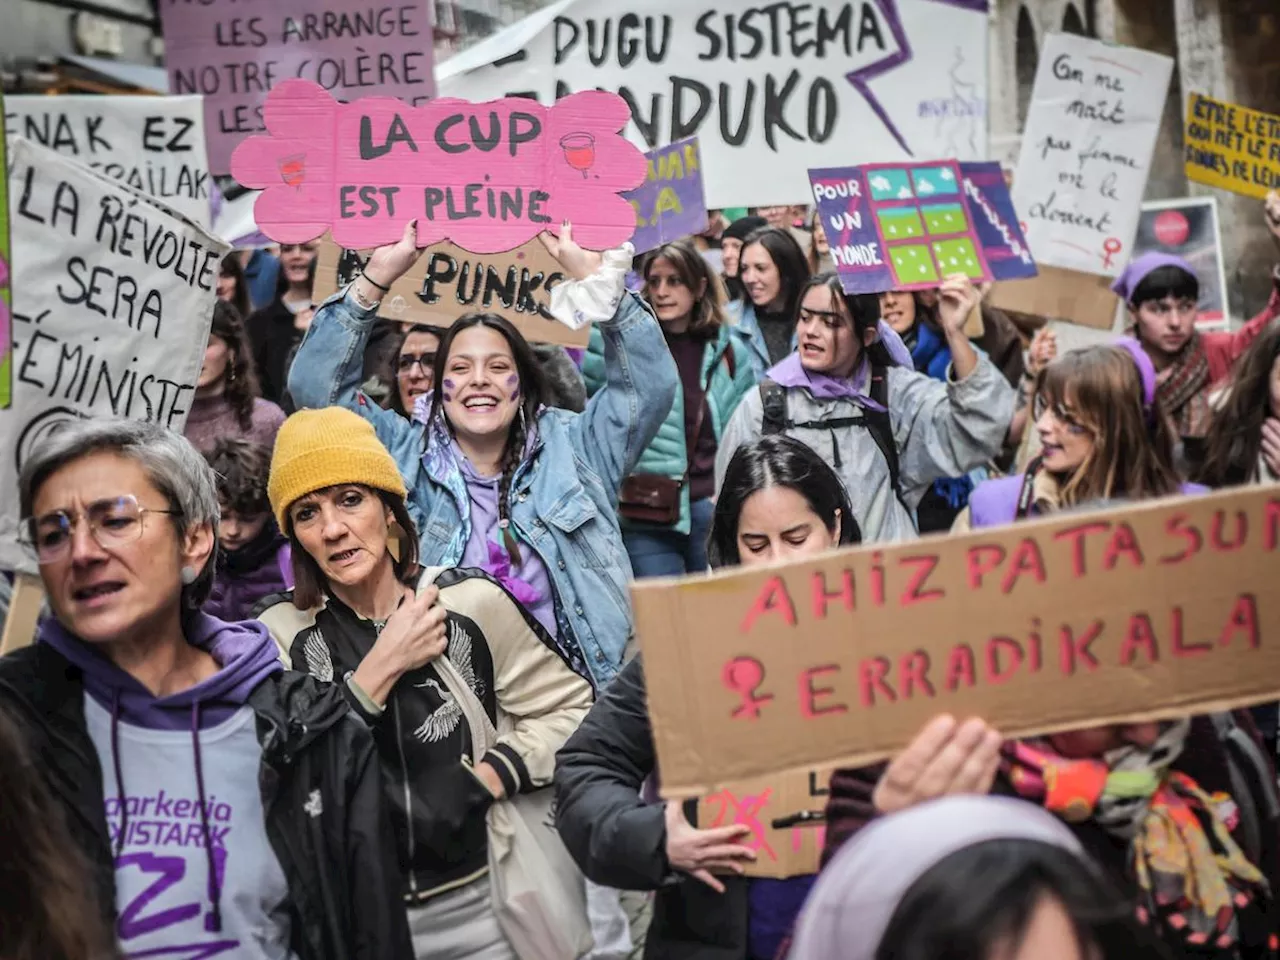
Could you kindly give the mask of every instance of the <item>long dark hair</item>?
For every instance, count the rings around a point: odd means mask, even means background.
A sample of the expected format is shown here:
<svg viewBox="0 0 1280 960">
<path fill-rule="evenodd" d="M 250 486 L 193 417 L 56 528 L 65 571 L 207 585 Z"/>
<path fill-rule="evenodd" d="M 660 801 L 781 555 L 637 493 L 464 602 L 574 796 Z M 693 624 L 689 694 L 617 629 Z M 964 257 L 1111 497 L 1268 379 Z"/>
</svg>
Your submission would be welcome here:
<svg viewBox="0 0 1280 960">
<path fill-rule="evenodd" d="M 438 354 L 442 347 L 445 331 L 440 328 L 424 324 L 414 324 L 405 332 L 397 337 L 395 349 L 389 353 L 387 368 L 384 373 L 390 386 L 388 405 L 390 409 L 407 419 L 412 419 L 414 411 L 404 409 L 401 401 L 399 385 L 399 362 L 400 354 L 408 337 L 414 334 L 423 333 L 434 335 L 442 346 L 437 346 L 437 362 L 432 365 L 433 374 L 438 362 Z"/>
<path fill-rule="evenodd" d="M 875 952 L 876 960 L 927 960 L 989 957 L 998 943 L 1020 944 L 1038 907 L 1047 899 L 1057 902 L 1069 916 L 1082 956 L 1091 956 L 1095 947 L 1101 960 L 1128 960 L 1131 956 L 1167 960 L 1169 954 L 1154 933 L 1138 924 L 1123 895 L 1087 861 L 1070 851 L 1038 841 L 1026 839 L 1001 839 L 982 842 L 955 852 L 937 863 L 913 884 L 896 909 Z"/>
<path fill-rule="evenodd" d="M 808 291 L 816 287 L 826 287 L 838 301 L 842 301 L 853 323 L 853 331 L 860 353 L 866 353 L 874 364 L 885 367 L 896 365 L 886 346 L 878 340 L 868 348 L 864 346 L 866 332 L 877 328 L 881 318 L 879 294 L 849 294 L 845 292 L 837 275 L 831 271 L 812 276 L 801 288 L 797 303 L 801 303 Z"/>
<path fill-rule="evenodd" d="M 1233 381 L 1224 402 L 1214 413 L 1206 444 L 1203 464 L 1197 472 L 1199 481 L 1213 487 L 1241 485 L 1251 480 L 1259 460 L 1264 422 L 1272 415 L 1270 383 L 1272 371 L 1280 352 L 1280 324 L 1272 323 L 1237 361 Z"/>
<path fill-rule="evenodd" d="M 708 561 L 712 568 L 735 566 L 741 561 L 738 545 L 738 524 L 744 503 L 753 493 L 775 486 L 785 487 L 798 493 L 825 525 L 829 533 L 834 533 L 838 524 L 840 546 L 861 543 L 861 532 L 843 484 L 830 466 L 806 444 L 784 434 L 766 435 L 737 449 L 730 461 L 717 499 L 707 546 Z"/>
<path fill-rule="evenodd" d="M 118 957 L 105 916 L 115 905 L 93 902 L 92 871 L 82 851 L 75 846 L 42 774 L 23 741 L 19 725 L 0 709 L 0 847 L 5 853 L 0 859 L 0 956 L 8 960 L 101 960 Z"/>
<path fill-rule="evenodd" d="M 226 301 L 216 300 L 214 308 L 210 335 L 219 337 L 227 345 L 230 355 L 225 376 L 224 398 L 235 414 L 240 428 L 246 432 L 252 429 L 252 416 L 255 399 L 261 395 L 252 354 L 241 315 L 233 305 Z"/>
<path fill-rule="evenodd" d="M 230 302 L 236 309 L 242 317 L 248 317 L 251 311 L 251 303 L 247 283 L 238 253 L 234 251 L 224 257 L 220 266 L 220 276 L 233 278 L 235 286 Z"/>
<path fill-rule="evenodd" d="M 520 564 L 520 556 L 516 541 L 509 529 L 509 495 L 515 472 L 523 457 L 530 430 L 536 430 L 538 412 L 545 402 L 545 382 L 540 365 L 527 340 L 508 320 L 496 314 L 469 314 L 458 319 L 446 332 L 438 348 L 433 372 L 432 397 L 433 415 L 442 416 L 452 432 L 452 425 L 448 423 L 443 404 L 443 381 L 453 342 L 461 332 L 477 327 L 484 327 L 500 334 L 510 347 L 520 381 L 521 399 L 517 415 L 509 429 L 501 465 L 502 469 L 498 492 L 498 516 L 504 542 L 513 564 Z"/>
<path fill-rule="evenodd" d="M 776 227 L 762 227 L 751 232 L 744 241 L 739 263 L 739 279 L 742 273 L 742 258 L 750 246 L 757 244 L 762 245 L 779 272 L 782 297 L 784 301 L 783 315 L 794 321 L 803 286 L 811 276 L 807 256 L 789 230 Z"/>
</svg>

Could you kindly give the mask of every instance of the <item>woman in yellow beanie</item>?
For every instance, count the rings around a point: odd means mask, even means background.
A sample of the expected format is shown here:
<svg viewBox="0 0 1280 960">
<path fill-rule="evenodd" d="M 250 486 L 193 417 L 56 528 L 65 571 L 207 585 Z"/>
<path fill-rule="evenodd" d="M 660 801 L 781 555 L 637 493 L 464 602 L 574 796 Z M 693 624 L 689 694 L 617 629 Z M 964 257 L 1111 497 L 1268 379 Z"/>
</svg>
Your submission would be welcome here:
<svg viewBox="0 0 1280 960">
<path fill-rule="evenodd" d="M 416 956 L 436 960 L 515 960 L 491 903 L 486 819 L 490 806 L 504 798 L 550 787 L 556 752 L 580 722 L 593 700 L 590 686 L 561 659 L 550 636 L 498 582 L 477 569 L 422 569 L 418 562 L 418 538 L 405 503 L 405 487 L 397 466 L 366 420 L 341 407 L 294 413 L 279 431 L 268 487 L 272 508 L 291 546 L 296 588 L 259 614 L 296 669 L 339 684 L 353 709 L 373 731 L 398 847 L 404 894 Z"/>
</svg>

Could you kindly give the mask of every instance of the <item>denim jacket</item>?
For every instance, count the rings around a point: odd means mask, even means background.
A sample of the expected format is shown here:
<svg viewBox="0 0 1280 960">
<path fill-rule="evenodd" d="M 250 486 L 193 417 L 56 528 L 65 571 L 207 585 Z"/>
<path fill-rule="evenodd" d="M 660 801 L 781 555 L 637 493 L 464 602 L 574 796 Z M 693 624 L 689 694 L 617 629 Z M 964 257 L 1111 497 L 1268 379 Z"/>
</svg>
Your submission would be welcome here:
<svg viewBox="0 0 1280 960">
<path fill-rule="evenodd" d="M 537 550 L 553 582 L 562 644 L 579 646 L 596 688 L 603 688 L 619 671 L 633 627 L 627 591 L 630 569 L 615 512 L 618 489 L 662 425 L 678 388 L 678 375 L 658 323 L 638 297 L 627 294 L 611 320 L 596 324 L 604 335 L 607 382 L 580 414 L 545 408 L 539 416 L 535 443 L 512 479 L 511 522 L 520 539 Z M 289 389 L 298 407 L 347 406 L 368 420 L 397 463 L 407 486 L 409 512 L 418 528 L 422 563 L 431 566 L 454 566 L 460 562 L 470 531 L 469 503 L 463 477 L 451 456 L 442 448 L 448 432 L 428 429 L 380 407 L 359 392 L 364 350 L 375 315 L 340 293 L 330 298 L 315 315 L 290 372 Z"/>
<path fill-rule="evenodd" d="M 740 334 L 742 340 L 749 348 L 752 372 L 757 383 L 763 379 L 767 370 L 772 367 L 763 333 L 755 314 L 754 306 L 749 299 L 731 301 L 725 308 L 731 322 Z M 793 352 L 798 344 L 798 336 L 793 334 L 791 348 Z"/>
</svg>

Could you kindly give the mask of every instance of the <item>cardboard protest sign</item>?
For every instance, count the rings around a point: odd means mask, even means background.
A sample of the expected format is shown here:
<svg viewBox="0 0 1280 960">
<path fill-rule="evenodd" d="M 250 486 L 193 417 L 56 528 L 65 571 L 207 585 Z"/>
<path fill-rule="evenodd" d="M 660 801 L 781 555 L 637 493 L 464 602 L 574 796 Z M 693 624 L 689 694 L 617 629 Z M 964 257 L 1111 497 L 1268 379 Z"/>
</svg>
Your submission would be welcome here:
<svg viewBox="0 0 1280 960">
<path fill-rule="evenodd" d="M 1199 330 L 1219 330 L 1228 328 L 1225 272 L 1216 202 L 1212 196 L 1143 203 L 1134 249 L 1134 257 L 1150 251 L 1177 254 L 1187 260 L 1195 270 L 1201 288 L 1196 323 Z"/>
<path fill-rule="evenodd" d="M 1174 716 L 1263 702 L 1280 697 L 1280 488 L 1256 487 L 1208 496 L 1126 504 L 1119 510 L 1068 515 L 951 537 L 841 550 L 810 561 L 696 578 L 637 581 L 631 586 L 637 633 L 645 660 L 649 708 L 665 797 L 704 797 L 739 781 L 817 766 L 858 765 L 888 758 L 907 744 L 933 715 L 982 716 L 1008 737 Z"/>
<path fill-rule="evenodd" d="M 231 152 L 245 136 L 264 131 L 264 102 L 273 86 L 292 77 L 309 80 L 347 101 L 374 92 L 415 105 L 435 95 L 433 68 L 433 31 L 428 5 L 420 1 L 386 5 L 360 0 L 277 0 L 247 6 L 242 0 L 164 0 L 159 4 L 172 94 L 203 95 L 209 146 L 209 165 L 215 176 L 230 173 Z"/>
<path fill-rule="evenodd" d="M 626 105 L 617 95 L 596 91 L 577 94 L 548 107 L 520 98 L 477 104 L 441 98 L 415 108 L 382 96 L 341 105 L 316 84 L 294 80 L 278 85 L 269 96 L 264 116 L 271 136 L 249 138 L 237 148 L 232 160 L 233 174 L 243 186 L 264 188 L 254 207 L 258 225 L 269 237 L 284 243 L 306 242 L 331 230 L 334 241 L 348 248 L 374 247 L 400 239 L 405 223 L 417 218 L 418 245 L 427 246 L 447 239 L 472 252 L 486 254 L 513 249 L 567 220 L 573 223 L 575 240 L 585 247 L 604 250 L 630 240 L 637 222 L 631 204 L 618 195 L 642 183 L 647 169 L 642 152 L 617 134 L 627 119 Z"/>
<path fill-rule="evenodd" d="M 21 464 L 41 442 L 78 418 L 113 415 L 151 421 L 181 432 L 191 403 L 208 339 L 220 262 L 228 247 L 166 207 L 123 184 L 22 138 L 10 140 L 9 193 L 11 197 L 14 344 L 12 409 L 0 417 L 0 489 L 16 492 Z M 18 498 L 0 499 L 0 569 L 35 571 L 34 562 L 18 544 Z"/>
<path fill-rule="evenodd" d="M 1252 197 L 1264 198 L 1270 190 L 1280 189 L 1280 117 L 1192 93 L 1188 99 L 1185 121 L 1185 173 L 1189 180 Z"/>
<path fill-rule="evenodd" d="M 635 208 L 637 227 L 631 241 L 637 254 L 648 252 L 664 244 L 705 231 L 709 220 L 697 137 L 651 151 L 646 154 L 647 172 L 643 185 L 623 195 Z"/>
<path fill-rule="evenodd" d="M 745 868 L 746 876 L 784 878 L 818 873 L 825 838 L 825 823 L 821 820 L 829 791 L 830 770 L 814 769 L 758 779 L 730 785 L 700 800 L 696 823 L 701 829 L 744 824 L 752 832 L 742 842 L 756 852 L 757 859 Z"/>
<path fill-rule="evenodd" d="M 87 96 L 14 96 L 5 99 L 5 129 L 10 136 L 21 136 L 76 160 L 166 204 L 201 227 L 211 225 L 210 180 L 205 138 L 203 106 L 199 97 Z"/>
<path fill-rule="evenodd" d="M 967 165 L 944 159 L 927 163 L 869 165 L 809 171 L 814 198 L 825 228 L 835 266 L 847 293 L 868 293 L 936 287 L 947 274 L 964 273 L 975 282 L 1035 275 L 1036 269 L 1021 233 L 998 163 Z"/>
<path fill-rule="evenodd" d="M 0 410 L 9 407 L 11 402 L 12 378 L 12 331 L 10 277 L 10 227 L 8 211 L 7 179 L 0 176 Z M 4 130 L 0 129 L 0 169 L 7 169 L 7 138 Z M 5 102 L 0 97 L 0 106 Z"/>
<path fill-rule="evenodd" d="M 971 0 L 819 0 L 747 5 L 698 0 L 560 0 L 474 50 L 465 51 L 442 64 L 436 73 L 442 95 L 481 101 L 524 93 L 545 104 L 573 91 L 602 89 L 619 92 L 631 107 L 627 135 L 646 150 L 697 135 L 706 176 L 706 198 L 709 208 L 808 203 L 811 191 L 804 172 L 810 168 L 944 156 L 969 160 L 986 159 L 988 4 Z"/>
<path fill-rule="evenodd" d="M 430 246 L 411 270 L 393 284 L 389 293 L 384 296 L 379 314 L 383 319 L 448 328 L 456 318 L 469 313 L 490 312 L 506 317 L 529 340 L 585 348 L 589 339 L 589 326 L 576 331 L 554 319 L 549 311 L 551 289 L 564 277 L 558 263 L 536 239 L 510 252 L 477 256 L 449 243 Z M 368 257 L 356 250 L 343 249 L 327 238 L 321 243 L 312 295 L 319 302 L 356 278 Z"/>
<path fill-rule="evenodd" d="M 1173 64 L 1171 58 L 1148 51 L 1118 46 L 1071 34 L 1050 34 L 1043 44 L 1013 187 L 1013 200 L 1037 264 L 1114 277 L 1119 274 L 1132 255 L 1132 245 Z"/>
</svg>

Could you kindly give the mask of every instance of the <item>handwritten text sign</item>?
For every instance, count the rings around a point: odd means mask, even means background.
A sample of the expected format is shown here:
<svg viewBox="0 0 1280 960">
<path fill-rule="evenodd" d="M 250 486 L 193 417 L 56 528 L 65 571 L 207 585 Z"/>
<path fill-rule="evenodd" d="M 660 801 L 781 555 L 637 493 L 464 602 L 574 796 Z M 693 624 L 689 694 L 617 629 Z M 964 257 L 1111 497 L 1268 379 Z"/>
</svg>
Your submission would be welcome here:
<svg viewBox="0 0 1280 960">
<path fill-rule="evenodd" d="M 203 106 L 199 97 L 108 96 L 89 95 L 83 96 L 13 96 L 4 100 L 6 132 L 19 135 L 72 158 L 166 204 L 200 226 L 210 226 L 210 178 L 205 139 Z"/>
<path fill-rule="evenodd" d="M 459 317 L 472 312 L 496 313 L 510 320 L 529 341 L 583 347 L 588 344 L 589 328 L 576 331 L 554 319 L 549 312 L 551 290 L 564 278 L 560 265 L 536 239 L 515 250 L 493 255 L 474 255 L 450 243 L 432 245 L 406 274 L 397 280 L 382 301 L 379 316 L 392 321 L 446 327 Z M 342 249 L 326 238 L 320 249 L 313 295 L 318 302 L 352 281 L 362 268 L 365 258 L 359 251 Z"/>
<path fill-rule="evenodd" d="M 11 399 L 12 361 L 12 335 L 10 279 L 10 230 L 7 194 L 7 179 L 0 176 L 0 410 L 9 407 Z M 0 169 L 5 169 L 7 152 L 5 131 L 0 130 Z M 0 97 L 0 107 L 5 102 Z"/>
<path fill-rule="evenodd" d="M 871 165 L 809 171 L 813 193 L 843 286 L 850 293 L 935 288 L 948 274 L 963 273 L 976 282 L 1034 276 L 1037 269 L 1020 231 L 998 164 L 963 164 L 947 160 L 927 163 Z"/>
<path fill-rule="evenodd" d="M 1142 50 L 1117 46 L 1075 35 L 1053 34 L 1045 38 L 1013 187 L 1013 198 L 1037 263 L 1106 276 L 1117 276 L 1132 256 L 1132 244 L 1172 70 L 1172 58 Z"/>
<path fill-rule="evenodd" d="M 425 2 L 384 3 L 365 0 L 273 0 L 269 3 L 247 4 L 241 0 L 161 0 L 160 7 L 172 93 L 203 95 L 209 144 L 209 163 L 214 175 L 229 174 L 232 150 L 245 136 L 264 131 L 264 102 L 275 85 L 293 77 L 315 82 L 341 99 L 350 100 L 372 93 L 401 99 L 414 106 L 435 95 L 433 72 L 433 28 Z"/>
<path fill-rule="evenodd" d="M 930 154 L 980 160 L 986 156 L 987 69 L 987 4 L 970 0 L 787 0 L 765 5 L 693 0 L 565 0 L 526 33 L 490 45 L 487 64 L 470 55 L 442 64 L 437 74 L 442 94 L 480 101 L 525 93 L 547 104 L 572 91 L 602 89 L 619 92 L 630 106 L 628 137 L 649 149 L 697 135 L 705 167 L 707 203 L 713 208 L 810 202 L 806 169 L 864 162 L 905 161 Z"/>
<path fill-rule="evenodd" d="M 1229 327 L 1226 297 L 1226 282 L 1216 198 L 1209 196 L 1144 203 L 1135 242 L 1135 257 L 1148 252 L 1161 252 L 1175 254 L 1187 260 L 1195 270 L 1200 290 L 1196 321 L 1198 330 L 1223 330 Z"/>
<path fill-rule="evenodd" d="M 887 547 L 871 546 L 834 552 L 822 559 L 704 578 L 637 582 L 631 585 L 637 632 L 645 659 L 649 706 L 665 796 L 704 797 L 736 782 L 783 771 L 883 760 L 906 745 L 928 719 L 940 712 L 983 717 L 1010 737 L 1103 724 L 1163 718 L 1274 700 L 1280 693 L 1280 490 L 1264 487 L 1197 498 L 1168 500 Z"/>
<path fill-rule="evenodd" d="M 824 814 L 831 770 L 811 770 L 802 772 L 792 772 L 731 785 L 701 799 L 696 824 L 701 828 L 743 825 L 751 832 L 742 842 L 756 852 L 756 860 L 745 867 L 746 876 L 784 878 L 818 873 L 825 837 L 825 823 L 801 818 L 800 814 Z"/>
<path fill-rule="evenodd" d="M 234 177 L 245 186 L 265 189 L 255 204 L 256 220 L 265 234 L 284 243 L 305 242 L 331 230 L 334 241 L 349 248 L 373 247 L 398 240 L 406 223 L 416 217 L 421 247 L 447 240 L 478 254 L 511 250 L 567 220 L 573 222 L 575 239 L 586 248 L 607 249 L 631 239 L 637 221 L 631 204 L 619 195 L 644 182 L 645 156 L 619 135 L 628 115 L 625 102 L 615 94 L 593 91 L 571 96 L 548 108 L 521 97 L 480 104 L 441 98 L 414 109 L 382 96 L 341 105 L 317 85 L 303 81 L 288 81 L 273 89 L 265 108 L 269 137 L 251 137 L 237 148 L 232 161 Z"/>
<path fill-rule="evenodd" d="M 637 226 L 632 242 L 637 254 L 648 252 L 666 243 L 699 233 L 706 229 L 708 216 L 697 137 L 646 153 L 647 171 L 644 185 L 624 195 L 636 210 Z"/>
<path fill-rule="evenodd" d="M 1185 129 L 1185 173 L 1190 180 L 1249 196 L 1264 198 L 1269 191 L 1280 189 L 1280 117 L 1193 93 L 1188 99 Z"/>
<path fill-rule="evenodd" d="M 178 432 L 183 429 L 203 360 L 215 300 L 219 265 L 227 246 L 145 195 L 23 138 L 10 140 L 10 178 L 14 332 L 12 409 L 0 417 L 0 489 L 16 492 L 18 471 L 30 452 L 48 437 L 76 418 L 114 415 L 159 423 Z M 34 564 L 17 545 L 18 506 L 16 497 L 0 498 L 0 569 L 34 571 Z"/>
</svg>

